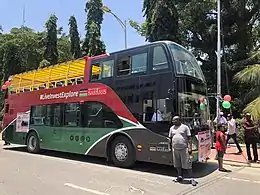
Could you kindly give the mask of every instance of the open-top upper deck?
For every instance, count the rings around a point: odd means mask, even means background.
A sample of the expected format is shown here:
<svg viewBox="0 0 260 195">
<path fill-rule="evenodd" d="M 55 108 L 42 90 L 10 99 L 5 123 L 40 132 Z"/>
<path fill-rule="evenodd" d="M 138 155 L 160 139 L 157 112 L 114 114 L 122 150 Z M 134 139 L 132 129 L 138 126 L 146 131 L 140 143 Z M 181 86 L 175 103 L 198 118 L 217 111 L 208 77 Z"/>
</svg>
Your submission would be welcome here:
<svg viewBox="0 0 260 195">
<path fill-rule="evenodd" d="M 84 74 L 86 63 L 86 59 L 83 58 L 75 60 L 69 61 L 55 65 L 44 68 L 39 68 L 39 69 L 14 75 L 10 77 L 12 87 L 8 90 L 12 93 L 18 93 L 28 91 L 32 91 L 41 89 L 56 88 L 54 87 L 73 85 L 78 84 L 83 82 L 84 78 Z M 98 67 L 92 67 L 92 71 L 98 73 L 101 69 Z"/>
</svg>

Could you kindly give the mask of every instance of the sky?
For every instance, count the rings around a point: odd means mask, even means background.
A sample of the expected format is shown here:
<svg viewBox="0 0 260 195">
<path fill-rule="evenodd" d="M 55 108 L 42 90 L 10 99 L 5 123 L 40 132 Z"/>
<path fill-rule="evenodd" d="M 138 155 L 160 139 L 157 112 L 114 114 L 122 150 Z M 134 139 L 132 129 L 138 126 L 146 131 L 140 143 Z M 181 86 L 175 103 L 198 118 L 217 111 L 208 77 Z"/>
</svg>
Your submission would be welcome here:
<svg viewBox="0 0 260 195">
<path fill-rule="evenodd" d="M 64 32 L 68 32 L 68 20 L 71 15 L 75 16 L 77 20 L 81 38 L 84 38 L 84 25 L 86 20 L 85 5 L 86 0 L 1 0 L 0 9 L 0 24 L 3 28 L 4 32 L 9 32 L 12 27 L 20 27 L 23 23 L 23 7 L 25 7 L 25 25 L 37 31 L 43 31 L 45 22 L 46 22 L 51 14 L 55 14 L 59 18 L 58 22 L 58 26 L 63 26 Z M 104 20 L 102 26 L 102 39 L 105 43 L 107 47 L 107 52 L 112 52 L 124 49 L 124 32 L 122 28 L 111 14 L 104 14 Z M 123 21 L 130 19 L 140 22 L 144 21 L 141 10 L 142 10 L 142 0 L 103 0 L 103 4 L 107 6 Z M 141 37 L 128 23 L 127 28 L 127 42 L 129 48 L 140 45 L 145 44 L 145 39 Z"/>
</svg>

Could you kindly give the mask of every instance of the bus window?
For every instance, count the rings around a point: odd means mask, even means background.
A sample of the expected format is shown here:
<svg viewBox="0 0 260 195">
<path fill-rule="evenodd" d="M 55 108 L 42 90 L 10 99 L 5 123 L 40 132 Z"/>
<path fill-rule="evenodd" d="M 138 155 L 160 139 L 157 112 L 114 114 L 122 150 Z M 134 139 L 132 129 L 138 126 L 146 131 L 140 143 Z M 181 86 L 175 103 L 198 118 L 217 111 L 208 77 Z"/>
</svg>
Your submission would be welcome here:
<svg viewBox="0 0 260 195">
<path fill-rule="evenodd" d="M 9 104 L 6 104 L 5 109 L 5 113 L 8 113 L 9 111 Z"/>
<path fill-rule="evenodd" d="M 117 66 L 117 76 L 121 76 L 128 75 L 130 74 L 131 65 L 130 67 L 131 62 L 130 57 L 126 57 L 124 58 L 118 59 Z"/>
<path fill-rule="evenodd" d="M 102 65 L 103 64 L 97 63 L 93 64 L 91 66 L 91 80 L 99 80 L 101 79 Z"/>
<path fill-rule="evenodd" d="M 162 46 L 157 46 L 153 48 L 153 70 L 157 70 L 166 69 L 168 68 L 168 64 L 166 55 L 164 50 Z"/>
<path fill-rule="evenodd" d="M 172 115 L 172 113 L 168 107 L 167 103 L 165 99 L 158 99 L 157 102 L 157 119 L 156 117 L 156 113 L 155 112 L 153 117 L 156 118 L 156 120 L 154 121 L 171 121 Z"/>
<path fill-rule="evenodd" d="M 140 53 L 142 54 L 133 55 L 132 58 L 132 72 L 130 73 L 135 73 L 146 72 L 147 68 L 147 53 Z"/>
<path fill-rule="evenodd" d="M 80 126 L 80 108 L 79 103 L 67 103 L 66 105 L 65 103 L 64 118 L 65 116 L 64 121 L 65 124 L 63 125 L 66 126 L 75 127 Z"/>
<path fill-rule="evenodd" d="M 53 126 L 57 127 L 60 126 L 61 126 L 62 122 L 62 114 L 61 109 L 62 111 L 62 105 L 60 104 L 54 104 L 53 107 L 53 118 L 54 116 L 53 121 Z"/>
<path fill-rule="evenodd" d="M 110 61 L 105 61 L 101 64 L 103 64 L 103 67 L 102 78 L 108 78 L 113 76 L 113 70 L 114 64 L 114 60 L 108 60 Z"/>
<path fill-rule="evenodd" d="M 83 122 L 87 125 L 84 125 L 88 128 L 122 128 L 123 124 L 122 123 L 115 113 L 108 107 L 99 102 L 86 102 L 87 109 L 85 113 L 84 120 L 88 120 Z"/>
<path fill-rule="evenodd" d="M 50 126 L 51 122 L 51 105 L 39 105 L 35 106 L 32 106 L 31 111 L 30 117 L 31 116 L 30 122 L 32 125 L 43 126 Z"/>
</svg>

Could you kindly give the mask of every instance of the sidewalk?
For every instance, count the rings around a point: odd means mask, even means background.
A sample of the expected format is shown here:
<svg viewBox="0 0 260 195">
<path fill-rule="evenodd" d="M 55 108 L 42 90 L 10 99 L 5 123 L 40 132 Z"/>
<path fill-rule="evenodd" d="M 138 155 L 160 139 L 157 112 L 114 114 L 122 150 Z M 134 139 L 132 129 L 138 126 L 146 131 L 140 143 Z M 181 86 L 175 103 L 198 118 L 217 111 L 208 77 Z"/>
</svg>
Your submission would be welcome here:
<svg viewBox="0 0 260 195">
<path fill-rule="evenodd" d="M 237 166 L 247 166 L 256 168 L 260 168 L 260 164 L 258 163 L 248 163 L 247 161 L 247 157 L 246 150 L 245 146 L 241 145 L 243 152 L 241 155 L 236 154 L 238 151 L 235 145 L 231 144 L 231 146 L 228 146 L 227 151 L 226 149 L 226 153 L 224 156 L 224 164 L 228 165 Z M 217 162 L 215 159 L 216 154 L 216 150 L 215 149 L 211 149 L 211 153 L 209 157 L 211 159 L 208 161 L 213 161 Z M 259 159 L 260 157 L 260 149 L 258 149 Z M 252 153 L 252 150 L 251 151 Z"/>
</svg>

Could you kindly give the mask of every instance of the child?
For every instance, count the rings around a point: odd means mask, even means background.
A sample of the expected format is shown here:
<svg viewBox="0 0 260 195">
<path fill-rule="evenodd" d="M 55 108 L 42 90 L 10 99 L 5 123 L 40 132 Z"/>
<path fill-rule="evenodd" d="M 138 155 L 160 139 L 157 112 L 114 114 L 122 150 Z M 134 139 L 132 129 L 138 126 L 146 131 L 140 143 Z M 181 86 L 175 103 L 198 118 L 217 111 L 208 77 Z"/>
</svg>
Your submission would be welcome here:
<svg viewBox="0 0 260 195">
<path fill-rule="evenodd" d="M 226 137 L 224 131 L 225 133 L 225 129 L 223 125 L 218 125 L 218 131 L 216 133 L 216 143 L 215 147 L 217 151 L 217 156 L 219 167 L 219 171 L 224 172 L 228 172 L 227 170 L 223 168 L 223 160 L 224 154 L 226 150 Z"/>
</svg>

